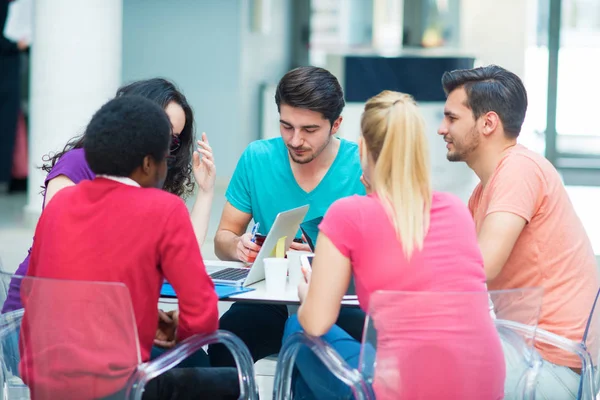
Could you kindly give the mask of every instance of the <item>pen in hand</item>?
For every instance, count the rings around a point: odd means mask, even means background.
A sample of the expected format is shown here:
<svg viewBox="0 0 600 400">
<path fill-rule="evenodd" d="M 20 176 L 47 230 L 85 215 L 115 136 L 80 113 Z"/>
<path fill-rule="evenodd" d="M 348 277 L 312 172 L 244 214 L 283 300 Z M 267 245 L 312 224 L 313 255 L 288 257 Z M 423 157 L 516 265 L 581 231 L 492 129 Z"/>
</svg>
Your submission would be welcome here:
<svg viewBox="0 0 600 400">
<path fill-rule="evenodd" d="M 259 229 L 260 224 L 258 221 L 253 227 L 251 232 L 252 238 L 251 236 L 251 241 L 254 243 L 256 239 L 256 234 L 258 231 L 258 227 Z"/>
</svg>

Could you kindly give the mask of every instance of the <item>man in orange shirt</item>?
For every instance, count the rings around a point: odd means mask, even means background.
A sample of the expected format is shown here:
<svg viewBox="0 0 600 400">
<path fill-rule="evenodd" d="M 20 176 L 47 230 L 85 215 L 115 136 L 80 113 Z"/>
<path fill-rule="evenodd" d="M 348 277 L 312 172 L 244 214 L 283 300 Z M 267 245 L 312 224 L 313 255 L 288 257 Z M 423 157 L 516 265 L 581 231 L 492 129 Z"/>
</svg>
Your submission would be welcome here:
<svg viewBox="0 0 600 400">
<path fill-rule="evenodd" d="M 445 117 L 438 131 L 447 143 L 447 157 L 449 161 L 464 161 L 476 173 L 480 180 L 469 201 L 469 207 L 475 221 L 489 289 L 496 290 L 531 287 L 543 287 L 544 293 L 538 327 L 574 341 L 581 341 L 584 331 L 599 285 L 595 256 L 583 226 L 572 205 L 558 173 L 551 163 L 543 157 L 517 143 L 527 107 L 527 94 L 520 77 L 502 68 L 494 65 L 475 69 L 446 72 L 442 78 L 442 83 L 447 96 L 444 113 Z M 577 356 L 550 346 L 537 346 L 545 362 L 538 380 L 538 391 L 544 399 L 576 399 L 579 387 L 581 362 Z M 507 376 L 512 370 L 511 355 L 507 355 Z"/>
</svg>

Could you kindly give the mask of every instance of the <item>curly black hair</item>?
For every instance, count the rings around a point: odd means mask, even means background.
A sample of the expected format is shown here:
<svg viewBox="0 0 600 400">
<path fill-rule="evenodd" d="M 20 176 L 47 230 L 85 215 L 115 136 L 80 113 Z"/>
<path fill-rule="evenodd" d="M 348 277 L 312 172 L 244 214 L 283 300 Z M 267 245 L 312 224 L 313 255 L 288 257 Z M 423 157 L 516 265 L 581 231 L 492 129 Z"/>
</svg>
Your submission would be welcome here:
<svg viewBox="0 0 600 400">
<path fill-rule="evenodd" d="M 183 108 L 186 119 L 185 125 L 179 137 L 181 144 L 174 154 L 175 158 L 174 164 L 170 168 L 163 189 L 168 192 L 184 198 L 190 195 L 194 189 L 194 182 L 192 176 L 192 158 L 194 142 L 194 121 L 193 112 L 186 98 L 172 82 L 160 77 L 136 82 L 123 86 L 117 90 L 116 97 L 131 95 L 137 95 L 155 102 L 164 109 L 173 101 Z M 79 136 L 72 138 L 60 152 L 48 154 L 43 157 L 44 164 L 41 169 L 49 173 L 61 156 L 72 149 L 83 148 L 85 134 Z"/>
<path fill-rule="evenodd" d="M 137 169 L 143 166 L 145 158 L 149 156 L 157 163 L 163 162 L 169 151 L 169 145 L 171 141 L 171 124 L 164 110 L 157 103 L 137 95 L 130 95 L 112 99 L 98 110 L 92 118 L 85 131 L 84 149 L 86 160 L 91 170 L 97 175 L 102 174 L 123 177 L 128 177 Z"/>
</svg>

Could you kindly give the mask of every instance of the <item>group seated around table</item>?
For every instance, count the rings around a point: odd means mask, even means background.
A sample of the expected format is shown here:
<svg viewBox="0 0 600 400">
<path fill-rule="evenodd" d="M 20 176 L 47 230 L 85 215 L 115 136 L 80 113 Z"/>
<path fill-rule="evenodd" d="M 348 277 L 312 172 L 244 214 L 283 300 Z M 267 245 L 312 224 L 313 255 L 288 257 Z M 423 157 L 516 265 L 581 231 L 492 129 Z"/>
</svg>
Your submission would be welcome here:
<svg viewBox="0 0 600 400">
<path fill-rule="evenodd" d="M 381 324 L 376 357 L 403 361 L 388 367 L 388 380 L 375 380 L 372 389 L 378 399 L 413 398 L 513 398 L 505 390 L 519 378 L 519 354 L 499 336 L 488 311 L 487 290 L 544 289 L 538 328 L 580 343 L 600 285 L 592 247 L 556 170 L 546 159 L 517 143 L 527 106 L 527 94 L 519 77 L 499 66 L 447 72 L 441 80 L 447 96 L 443 120 L 438 131 L 448 150 L 449 162 L 465 161 L 481 180 L 467 206 L 453 195 L 433 190 L 424 120 L 416 102 L 407 94 L 387 90 L 368 100 L 361 121 L 359 145 L 334 137 L 342 121 L 343 93 L 337 79 L 323 68 L 303 67 L 291 71 L 280 80 L 276 95 L 282 138 L 254 141 L 242 155 L 226 194 L 227 200 L 215 242 L 216 254 L 223 259 L 248 261 L 261 248 L 244 233 L 252 218 L 268 230 L 279 211 L 310 203 L 309 221 L 322 216 L 312 269 L 297 289 L 301 304 L 297 314 L 290 317 L 286 306 L 237 303 L 219 320 L 215 290 L 199 252 L 206 233 L 215 174 L 212 151 L 204 136 L 193 156 L 193 116 L 184 96 L 164 80 L 143 81 L 127 86 L 93 116 L 82 138 L 71 143 L 47 168 L 44 209 L 36 229 L 33 248 L 17 274 L 38 278 L 124 283 L 131 297 L 142 362 L 152 359 L 190 336 L 226 329 L 241 337 L 255 361 L 277 352 L 287 339 L 300 332 L 323 339 L 352 367 L 359 368 L 364 313 L 375 312 L 381 293 L 433 293 L 411 323 Z M 85 342 L 100 326 L 78 326 L 81 341 L 69 343 L 70 360 L 101 360 L 93 363 L 81 362 L 77 377 L 69 372 L 74 366 L 52 361 L 49 352 L 32 345 L 37 302 L 29 302 L 31 291 L 14 279 L 3 313 L 25 308 L 19 339 L 19 373 L 36 399 L 65 398 L 116 399 L 123 396 L 133 367 L 119 371 L 120 379 L 102 382 L 116 360 Z M 146 389 L 143 399 L 239 398 L 238 374 L 232 358 L 221 345 L 211 345 L 208 355 L 202 351 L 184 365 L 156 377 Z M 546 344 L 535 343 L 543 362 L 534 390 L 545 399 L 577 399 L 581 379 L 581 362 L 577 356 Z M 333 375 L 309 349 L 301 349 L 296 362 L 292 389 L 296 399 L 350 398 L 350 389 Z M 164 278 L 172 285 L 178 297 L 178 312 L 160 313 L 157 305 Z M 189 166 L 203 193 L 190 214 L 181 198 L 192 185 Z M 361 309 L 341 309 L 341 300 L 353 278 Z M 446 292 L 473 296 L 473 301 L 455 302 L 453 308 L 434 300 Z M 430 347 L 412 359 L 404 356 L 407 349 Z M 196 384 L 209 375 L 213 383 L 210 388 Z M 425 365 L 435 365 L 436 374 L 426 373 Z M 475 367 L 478 379 L 467 379 Z M 81 377 L 95 376 L 93 385 Z M 398 305 L 391 314 L 406 312 Z M 305 249 L 306 245 L 295 243 L 294 249 Z M 4 347 L 5 364 L 11 361 Z"/>
<path fill-rule="evenodd" d="M 109 101 L 92 118 L 84 133 L 83 148 L 86 161 L 96 178 L 60 190 L 47 204 L 37 226 L 27 276 L 87 282 L 119 282 L 125 284 L 130 294 L 138 337 L 142 363 L 150 359 L 153 345 L 171 346 L 193 335 L 214 333 L 218 328 L 217 298 L 212 281 L 207 274 L 187 208 L 177 196 L 161 189 L 168 175 L 173 126 L 163 108 L 148 99 L 134 95 L 125 95 Z M 75 398 L 79 399 L 120 398 L 136 366 L 111 358 L 115 351 L 108 353 L 86 340 L 102 330 L 102 324 L 76 325 L 79 330 L 69 343 L 61 342 L 59 334 L 55 342 L 65 347 L 55 348 L 49 338 L 46 347 L 36 346 L 38 333 L 34 328 L 40 317 L 40 302 L 26 303 L 31 293 L 22 285 L 21 293 L 25 308 L 20 335 L 20 373 L 35 399 Z M 158 376 L 146 388 L 143 399 L 219 398 L 236 400 L 239 394 L 238 375 L 236 368 L 207 368 L 194 367 L 174 369 Z M 159 314 L 157 307 L 161 286 L 166 278 L 178 295 L 178 311 L 169 315 Z M 97 304 L 84 303 L 74 315 L 94 312 L 88 307 L 103 307 Z M 208 373 L 213 383 L 212 387 L 197 384 Z M 57 360 L 51 356 L 60 349 L 66 353 Z M 124 343 L 115 339 L 115 346 Z"/>
</svg>

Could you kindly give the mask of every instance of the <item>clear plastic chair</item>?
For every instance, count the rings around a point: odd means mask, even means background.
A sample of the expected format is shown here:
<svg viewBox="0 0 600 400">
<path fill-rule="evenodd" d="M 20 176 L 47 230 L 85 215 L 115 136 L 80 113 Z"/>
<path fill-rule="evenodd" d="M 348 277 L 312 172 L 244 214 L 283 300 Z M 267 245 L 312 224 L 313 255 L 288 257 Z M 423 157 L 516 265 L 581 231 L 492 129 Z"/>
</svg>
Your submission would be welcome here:
<svg viewBox="0 0 600 400">
<path fill-rule="evenodd" d="M 0 317 L 0 355 L 2 358 L 0 364 L 0 399 L 29 399 L 29 389 L 20 378 L 18 373 L 14 374 L 14 367 L 11 371 L 8 367 L 10 363 L 5 360 L 6 356 L 10 357 L 15 354 L 18 358 L 18 335 L 11 335 L 10 332 L 18 331 L 24 309 L 3 313 Z M 11 281 L 13 275 L 8 273 L 0 258 L 0 309 L 2 309 L 7 297 Z M 13 360 L 12 364 L 16 365 L 19 360 Z M 19 278 L 14 279 L 19 280 Z"/>
<path fill-rule="evenodd" d="M 233 334 L 221 330 L 209 335 L 194 335 L 154 360 L 142 363 L 137 325 L 128 288 L 122 283 L 81 281 L 9 276 L 0 273 L 2 279 L 21 279 L 21 295 L 25 309 L 18 310 L 0 315 L 0 341 L 2 348 L 3 383 L 23 377 L 34 398 L 63 398 L 98 399 L 117 393 L 124 399 L 140 399 L 148 382 L 176 366 L 204 346 L 215 343 L 225 344 L 230 350 L 237 364 L 240 389 L 240 399 L 258 399 L 258 392 L 254 378 L 254 369 L 252 359 L 245 345 Z M 18 392 L 5 383 L 4 398 L 30 398 L 22 391 Z M 16 340 L 22 351 L 13 347 Z"/>
<path fill-rule="evenodd" d="M 540 355 L 536 350 L 537 329 L 543 296 L 543 289 L 539 287 L 531 288 L 489 291 L 490 310 L 503 345 L 506 361 L 510 358 L 512 362 L 507 364 L 507 371 L 505 385 L 505 399 L 519 399 L 534 400 L 537 378 L 542 362 Z M 515 326 L 529 326 L 527 335 Z"/>
<path fill-rule="evenodd" d="M 600 289 L 596 296 L 590 312 L 583 338 L 581 342 L 576 342 L 539 328 L 535 330 L 529 325 L 520 323 L 511 323 L 506 325 L 513 331 L 517 332 L 521 335 L 530 338 L 535 336 L 535 341 L 539 344 L 544 344 L 553 346 L 576 355 L 581 359 L 582 364 L 580 389 L 578 395 L 578 399 L 583 400 L 596 400 L 600 395 L 600 371 L 598 367 L 600 364 L 600 303 L 599 305 Z"/>
<path fill-rule="evenodd" d="M 0 261 L 0 274 L 4 274 L 4 276 L 0 277 L 0 305 L 4 304 L 5 301 L 8 293 L 8 290 L 10 281 L 9 279 L 5 279 L 4 277 L 9 275 L 6 271 L 1 258 Z"/>
<path fill-rule="evenodd" d="M 299 333 L 291 336 L 282 347 L 275 377 L 274 399 L 292 399 L 291 384 L 296 355 L 301 346 L 307 346 L 335 376 L 350 387 L 355 399 L 372 399 L 377 392 L 377 399 L 401 399 L 409 393 L 433 393 L 441 389 L 448 398 L 481 398 L 478 391 L 490 389 L 496 393 L 504 390 L 517 394 L 513 398 L 533 399 L 535 381 L 540 362 L 534 347 L 535 332 L 541 304 L 542 290 L 537 288 L 495 292 L 446 293 L 381 291 L 373 294 L 370 299 L 369 314 L 365 324 L 358 368 L 351 368 L 332 347 L 321 339 Z M 486 373 L 492 368 L 504 374 L 503 351 L 506 347 L 506 343 L 513 347 L 522 358 L 523 369 L 516 380 L 503 382 Z M 496 360 L 501 359 L 499 363 L 489 364 L 487 360 L 490 350 L 479 343 L 482 326 L 498 333 Z M 510 319 L 533 327 L 533 335 L 525 335 L 511 329 Z M 488 293 L 500 305 L 506 305 L 496 309 L 495 323 L 490 316 Z M 444 336 L 456 339 L 439 341 L 439 331 L 444 331 Z M 450 396 L 446 389 L 458 391 Z M 489 323 L 472 323 L 484 319 Z M 416 386 L 423 382 L 427 385 Z"/>
</svg>

